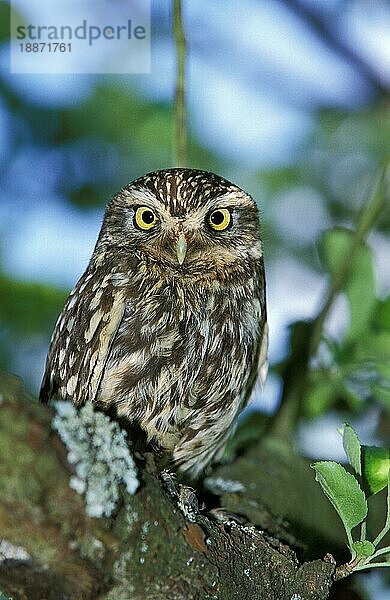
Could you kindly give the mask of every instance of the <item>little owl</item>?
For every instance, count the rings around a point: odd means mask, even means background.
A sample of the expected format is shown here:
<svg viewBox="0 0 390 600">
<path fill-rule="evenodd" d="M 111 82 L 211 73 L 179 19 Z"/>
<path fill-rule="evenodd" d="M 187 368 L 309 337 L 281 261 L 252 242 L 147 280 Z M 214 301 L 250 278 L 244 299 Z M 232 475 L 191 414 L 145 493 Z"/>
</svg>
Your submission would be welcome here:
<svg viewBox="0 0 390 600">
<path fill-rule="evenodd" d="M 77 407 L 89 402 L 142 428 L 148 440 L 170 459 L 173 466 L 191 477 L 197 477 L 211 461 L 220 458 L 238 413 L 247 405 L 256 380 L 265 378 L 267 367 L 267 334 L 264 268 L 257 207 L 251 197 L 237 186 L 212 173 L 190 169 L 169 169 L 150 173 L 125 186 L 108 204 L 103 223 L 90 263 L 69 297 L 53 332 L 40 398 L 44 403 L 53 398 L 72 401 Z"/>
</svg>

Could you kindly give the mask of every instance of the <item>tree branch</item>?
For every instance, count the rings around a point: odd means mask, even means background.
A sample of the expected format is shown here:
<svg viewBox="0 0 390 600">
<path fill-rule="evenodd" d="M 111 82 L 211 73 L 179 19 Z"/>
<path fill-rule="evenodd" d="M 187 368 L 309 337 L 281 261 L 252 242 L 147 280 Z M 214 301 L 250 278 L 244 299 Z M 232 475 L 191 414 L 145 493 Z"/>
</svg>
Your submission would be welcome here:
<svg viewBox="0 0 390 600">
<path fill-rule="evenodd" d="M 134 496 L 124 493 L 115 515 L 109 518 L 93 518 L 86 515 L 83 498 L 69 487 L 70 475 L 66 448 L 50 428 L 53 412 L 50 408 L 37 404 L 25 395 L 15 378 L 0 374 L 0 490 L 0 529 L 3 543 L 0 547 L 0 591 L 21 600 L 61 600 L 67 597 L 77 600 L 153 599 L 158 600 L 202 600 L 206 598 L 245 600 L 249 598 L 287 600 L 297 596 L 315 600 L 326 600 L 336 565 L 330 558 L 300 564 L 293 550 L 273 537 L 268 537 L 250 523 L 240 522 L 221 511 L 219 515 L 200 510 L 194 490 L 177 482 L 169 473 L 163 479 L 153 468 L 153 459 L 139 471 L 141 485 Z M 267 516 L 272 532 L 276 526 L 283 536 L 283 518 Z M 255 471 L 249 474 L 248 485 L 262 489 Z M 244 492 L 230 495 L 232 502 L 236 496 L 245 499 Z M 248 508 L 253 511 L 256 503 L 248 498 Z M 283 497 L 290 497 L 286 490 Z M 306 485 L 302 492 L 307 495 Z"/>
</svg>

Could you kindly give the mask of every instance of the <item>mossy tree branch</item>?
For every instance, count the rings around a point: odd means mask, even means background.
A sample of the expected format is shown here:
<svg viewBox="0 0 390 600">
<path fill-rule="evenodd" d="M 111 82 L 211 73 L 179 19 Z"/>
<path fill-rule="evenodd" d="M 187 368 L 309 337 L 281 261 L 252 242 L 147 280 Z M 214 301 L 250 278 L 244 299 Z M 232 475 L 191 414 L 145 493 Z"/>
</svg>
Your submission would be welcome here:
<svg viewBox="0 0 390 600">
<path fill-rule="evenodd" d="M 289 600 L 293 597 L 321 600 L 328 598 L 335 566 L 331 557 L 299 564 L 294 550 L 286 544 L 294 543 L 292 534 L 283 533 L 283 517 L 267 514 L 266 521 L 274 537 L 269 537 L 248 522 L 233 520 L 230 515 L 218 517 L 204 509 L 200 510 L 192 489 L 178 483 L 168 474 L 169 483 L 154 470 L 152 457 L 148 459 L 149 465 L 139 469 L 141 484 L 134 496 L 124 492 L 116 511 L 110 518 L 92 518 L 87 516 L 83 498 L 71 489 L 69 482 L 72 471 L 67 462 L 67 450 L 50 426 L 53 415 L 52 409 L 39 405 L 26 396 L 15 378 L 0 374 L 0 451 L 2 458 L 0 465 L 0 528 L 3 546 L 13 557 L 0 556 L 0 591 L 19 600 L 60 600 L 66 597 L 75 600 L 146 600 L 202 600 L 214 598 L 220 600 Z M 251 482 L 251 494 L 265 487 L 256 478 L 257 466 L 254 472 L 242 463 L 239 470 L 245 486 Z M 264 512 L 254 498 L 248 498 L 247 506 L 256 521 L 264 518 Z M 243 502 L 241 514 L 246 514 L 244 491 L 239 494 L 230 493 L 222 502 Z M 279 454 L 271 468 L 275 469 L 280 462 Z M 294 491 L 284 489 L 283 493 L 286 498 Z M 268 452 L 268 460 L 273 461 L 272 452 Z M 274 539 L 279 533 L 284 542 Z M 260 458 L 263 464 L 267 453 Z"/>
</svg>

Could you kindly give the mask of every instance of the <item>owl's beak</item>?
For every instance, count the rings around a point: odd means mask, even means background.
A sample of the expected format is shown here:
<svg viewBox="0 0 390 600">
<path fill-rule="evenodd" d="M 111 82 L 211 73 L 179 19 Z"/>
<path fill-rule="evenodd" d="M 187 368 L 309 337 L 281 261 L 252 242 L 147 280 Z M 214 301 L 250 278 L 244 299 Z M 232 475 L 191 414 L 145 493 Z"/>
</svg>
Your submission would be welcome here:
<svg viewBox="0 0 390 600">
<path fill-rule="evenodd" d="M 187 242 L 184 234 L 180 232 L 176 245 L 176 251 L 177 259 L 180 265 L 182 265 L 185 259 L 187 251 Z"/>
</svg>

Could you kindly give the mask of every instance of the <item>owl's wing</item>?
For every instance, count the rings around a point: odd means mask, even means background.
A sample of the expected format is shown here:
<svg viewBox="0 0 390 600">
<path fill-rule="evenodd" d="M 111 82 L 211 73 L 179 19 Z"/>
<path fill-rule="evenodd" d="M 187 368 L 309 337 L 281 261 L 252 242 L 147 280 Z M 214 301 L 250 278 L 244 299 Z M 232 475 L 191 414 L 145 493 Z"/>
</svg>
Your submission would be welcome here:
<svg viewBox="0 0 390 600">
<path fill-rule="evenodd" d="M 53 398 L 71 401 L 79 406 L 86 402 L 95 400 L 111 346 L 123 316 L 125 308 L 125 298 L 123 290 L 116 286 L 109 275 L 104 276 L 86 271 L 70 295 L 58 320 L 52 337 L 40 394 L 40 401 L 47 403 Z"/>
<path fill-rule="evenodd" d="M 258 381 L 262 387 L 265 382 L 268 370 L 268 329 L 266 303 L 266 289 L 264 263 L 262 258 L 258 265 L 257 276 L 257 282 L 258 298 L 260 306 L 260 325 L 259 329 L 260 333 L 257 342 L 254 355 L 254 359 L 252 367 L 245 392 L 243 406 L 245 406 L 250 402 L 253 390 Z"/>
</svg>

